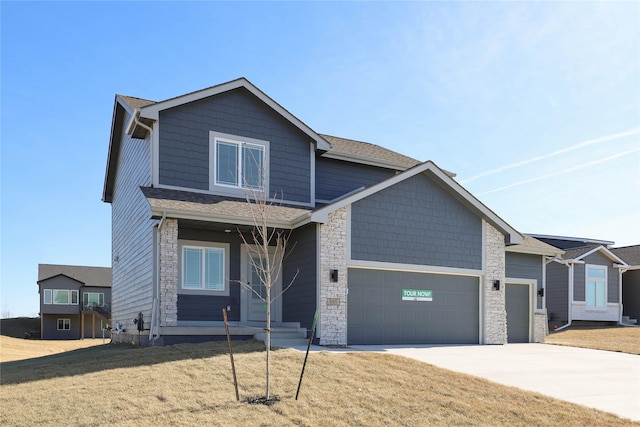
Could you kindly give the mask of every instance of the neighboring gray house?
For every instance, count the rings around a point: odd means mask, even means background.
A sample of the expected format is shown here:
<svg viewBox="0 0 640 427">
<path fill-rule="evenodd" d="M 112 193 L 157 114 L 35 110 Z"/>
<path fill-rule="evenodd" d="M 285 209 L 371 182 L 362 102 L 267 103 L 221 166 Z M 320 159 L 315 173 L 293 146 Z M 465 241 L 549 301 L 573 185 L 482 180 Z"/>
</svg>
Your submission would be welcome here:
<svg viewBox="0 0 640 427">
<path fill-rule="evenodd" d="M 103 329 L 108 329 L 110 321 L 111 287 L 111 268 L 44 264 L 38 264 L 38 281 L 40 305 L 41 339 L 77 339 L 103 337 Z"/>
<path fill-rule="evenodd" d="M 613 248 L 610 250 L 627 263 L 628 267 L 622 269 L 622 290 L 623 312 L 623 322 L 633 324 L 637 324 L 640 317 L 640 245 L 634 245 L 625 247 Z"/>
<path fill-rule="evenodd" d="M 550 327 L 562 328 L 574 321 L 597 321 L 622 323 L 623 318 L 623 304 L 625 300 L 623 294 L 622 275 L 630 266 L 608 246 L 615 242 L 558 236 L 532 235 L 543 241 L 565 248 L 565 252 L 561 259 L 557 258 L 547 266 L 547 309 Z"/>
<path fill-rule="evenodd" d="M 295 248 L 284 261 L 282 282 L 287 284 L 299 269 L 294 285 L 274 304 L 272 316 L 277 327 L 309 330 L 316 307 L 319 311 L 317 337 L 320 345 L 439 343 L 469 343 L 500 344 L 510 341 L 542 341 L 546 325 L 544 292 L 546 260 L 563 252 L 519 233 L 455 181 L 454 176 L 430 161 L 420 162 L 373 144 L 318 134 L 244 78 L 159 102 L 116 95 L 102 200 L 112 205 L 113 305 L 114 341 L 131 341 L 139 332 L 132 322 L 141 312 L 148 339 L 157 344 L 218 339 L 223 336 L 222 309 L 227 307 L 234 337 L 250 337 L 265 326 L 264 304 L 236 283 L 252 276 L 247 250 L 238 232 L 248 233 L 254 223 L 245 200 L 245 185 L 278 196 L 280 204 L 269 209 L 269 226 L 290 231 Z M 258 169 L 264 168 L 264 180 Z"/>
</svg>

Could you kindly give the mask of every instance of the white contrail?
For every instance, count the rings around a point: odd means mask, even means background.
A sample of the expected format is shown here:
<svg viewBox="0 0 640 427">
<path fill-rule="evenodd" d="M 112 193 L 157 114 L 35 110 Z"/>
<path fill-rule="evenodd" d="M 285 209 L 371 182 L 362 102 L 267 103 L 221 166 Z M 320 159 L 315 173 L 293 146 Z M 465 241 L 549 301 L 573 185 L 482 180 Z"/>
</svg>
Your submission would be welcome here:
<svg viewBox="0 0 640 427">
<path fill-rule="evenodd" d="M 480 196 L 500 191 L 522 185 L 542 180 L 578 170 L 615 159 L 635 152 L 640 152 L 640 148 L 635 148 L 630 150 L 620 153 L 584 164 L 579 165 L 563 170 L 549 174 L 521 181 L 505 186 L 501 187 L 478 194 Z"/>
<path fill-rule="evenodd" d="M 630 130 L 610 135 L 589 140 L 543 155 L 517 162 L 484 172 L 464 180 L 459 181 L 461 184 L 465 184 L 485 176 L 492 175 L 507 170 L 552 157 L 572 151 L 595 144 L 614 140 L 633 135 L 640 134 L 640 127 Z"/>
</svg>

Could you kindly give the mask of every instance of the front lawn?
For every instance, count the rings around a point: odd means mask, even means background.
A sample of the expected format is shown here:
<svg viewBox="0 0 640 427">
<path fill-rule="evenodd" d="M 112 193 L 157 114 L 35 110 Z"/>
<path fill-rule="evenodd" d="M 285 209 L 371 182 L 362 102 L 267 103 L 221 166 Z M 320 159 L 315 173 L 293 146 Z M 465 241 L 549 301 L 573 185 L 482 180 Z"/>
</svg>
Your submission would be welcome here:
<svg viewBox="0 0 640 427">
<path fill-rule="evenodd" d="M 640 355 L 640 327 L 611 326 L 603 327 L 572 326 L 559 332 L 552 332 L 545 338 L 545 343 L 552 344 L 595 349 L 622 352 L 632 354 Z"/>
<path fill-rule="evenodd" d="M 291 349 L 276 350 L 272 353 L 273 367 L 272 392 L 282 400 L 271 406 L 236 402 L 226 342 L 147 348 L 112 344 L 91 347 L 34 359 L 1 363 L 0 426 L 114 425 L 123 426 L 205 425 L 210 426 L 341 426 L 364 425 L 368 426 L 483 425 L 602 425 L 613 426 L 634 425 L 629 421 L 603 412 L 446 370 L 399 356 L 376 353 L 340 353 L 320 352 L 310 354 L 299 401 L 294 398 L 304 353 Z M 241 400 L 264 394 L 264 346 L 253 341 L 234 343 Z"/>
</svg>

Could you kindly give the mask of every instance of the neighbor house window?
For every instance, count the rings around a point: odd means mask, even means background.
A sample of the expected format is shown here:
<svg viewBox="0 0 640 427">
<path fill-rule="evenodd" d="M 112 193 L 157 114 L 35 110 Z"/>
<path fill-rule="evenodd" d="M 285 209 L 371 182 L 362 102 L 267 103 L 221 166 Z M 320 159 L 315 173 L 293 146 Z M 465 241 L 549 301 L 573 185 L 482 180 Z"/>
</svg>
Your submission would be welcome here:
<svg viewBox="0 0 640 427">
<path fill-rule="evenodd" d="M 61 319 L 57 319 L 57 329 L 60 330 L 70 330 L 70 319 L 66 318 L 59 318 Z"/>
<path fill-rule="evenodd" d="M 606 308 L 607 278 L 607 266 L 586 265 L 586 305 L 590 308 Z"/>
<path fill-rule="evenodd" d="M 182 251 L 182 287 L 185 289 L 202 290 L 225 291 L 224 277 L 225 279 L 225 248 L 183 246 Z"/>
<path fill-rule="evenodd" d="M 210 149 L 212 154 L 213 186 L 224 187 L 241 190 L 248 189 L 264 190 L 267 173 L 267 162 L 268 142 L 264 141 L 213 132 L 210 132 Z"/>
<path fill-rule="evenodd" d="M 94 306 L 92 307 L 98 306 L 100 307 L 104 305 L 104 293 L 98 293 L 86 292 L 84 293 L 83 294 L 83 305 L 86 307 Z"/>
<path fill-rule="evenodd" d="M 61 305 L 78 304 L 78 290 L 72 290 L 44 289 L 44 304 L 56 304 Z"/>
</svg>

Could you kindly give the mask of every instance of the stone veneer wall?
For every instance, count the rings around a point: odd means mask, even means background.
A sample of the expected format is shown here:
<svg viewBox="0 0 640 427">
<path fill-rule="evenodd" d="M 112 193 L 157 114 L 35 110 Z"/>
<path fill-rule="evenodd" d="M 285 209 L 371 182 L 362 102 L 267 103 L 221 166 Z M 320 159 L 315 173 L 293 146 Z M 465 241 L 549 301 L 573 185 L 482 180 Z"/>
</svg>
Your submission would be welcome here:
<svg viewBox="0 0 640 427">
<path fill-rule="evenodd" d="M 178 267 L 178 223 L 177 219 L 164 219 L 160 232 L 160 256 L 159 295 L 160 317 L 160 326 L 177 326 L 177 289 Z"/>
<path fill-rule="evenodd" d="M 546 312 L 538 312 L 534 314 L 533 322 L 534 322 L 533 338 L 533 342 L 540 343 L 544 342 L 545 338 L 547 334 L 547 329 L 548 325 Z"/>
<path fill-rule="evenodd" d="M 490 224 L 483 220 L 484 243 L 485 259 L 483 285 L 484 335 L 484 344 L 503 344 L 507 343 L 507 330 L 505 300 L 505 252 L 504 235 Z M 494 290 L 493 285 L 494 280 L 500 280 L 500 291 Z"/>
<path fill-rule="evenodd" d="M 348 281 L 347 258 L 347 206 L 329 214 L 328 223 L 320 225 L 320 298 L 319 302 L 320 312 L 320 345 L 347 345 L 347 285 Z M 338 269 L 338 282 L 330 282 L 330 270 Z M 339 299 L 339 305 L 327 305 L 327 298 Z"/>
</svg>

